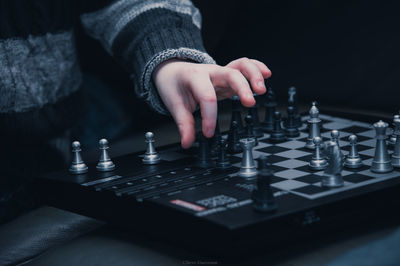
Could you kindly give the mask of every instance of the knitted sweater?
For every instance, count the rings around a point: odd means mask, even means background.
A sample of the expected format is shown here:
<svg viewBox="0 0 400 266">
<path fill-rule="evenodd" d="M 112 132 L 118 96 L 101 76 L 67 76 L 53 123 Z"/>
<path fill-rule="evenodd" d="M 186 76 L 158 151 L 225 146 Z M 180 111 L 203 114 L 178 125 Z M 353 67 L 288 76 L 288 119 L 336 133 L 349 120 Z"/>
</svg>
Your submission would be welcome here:
<svg viewBox="0 0 400 266">
<path fill-rule="evenodd" d="M 116 58 L 130 73 L 137 95 L 146 100 L 158 113 L 167 113 L 162 104 L 151 79 L 152 72 L 160 63 L 171 58 L 179 58 L 201 63 L 214 63 L 213 59 L 205 52 L 200 35 L 201 15 L 189 0 L 118 0 L 114 1 L 102 0 L 93 1 L 65 0 L 0 0 L 0 135 L 7 136 L 36 137 L 47 138 L 62 131 L 71 126 L 79 114 L 79 90 L 81 82 L 81 74 L 74 41 L 74 29 L 77 23 L 81 23 L 89 35 L 101 42 L 106 51 Z"/>
</svg>

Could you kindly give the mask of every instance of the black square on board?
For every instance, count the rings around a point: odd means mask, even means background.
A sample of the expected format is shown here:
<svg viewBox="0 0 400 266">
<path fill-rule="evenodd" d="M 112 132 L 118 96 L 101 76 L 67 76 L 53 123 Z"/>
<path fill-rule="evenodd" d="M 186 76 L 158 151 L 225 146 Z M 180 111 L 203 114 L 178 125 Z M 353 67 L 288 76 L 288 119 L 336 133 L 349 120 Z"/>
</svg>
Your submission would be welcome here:
<svg viewBox="0 0 400 266">
<path fill-rule="evenodd" d="M 352 126 L 345 128 L 341 129 L 341 131 L 350 133 L 355 134 L 356 134 L 370 130 L 371 128 L 364 127 L 358 126 Z"/>
<path fill-rule="evenodd" d="M 366 176 L 364 175 L 356 174 L 352 174 L 344 177 L 343 178 L 345 181 L 353 183 L 358 183 L 373 179 L 373 177 Z"/>
<path fill-rule="evenodd" d="M 256 149 L 256 151 L 265 152 L 265 153 L 274 154 L 290 150 L 290 149 L 278 146 L 274 146 L 276 145 L 272 146 L 266 147 L 260 149 Z"/>
<path fill-rule="evenodd" d="M 321 182 L 322 177 L 318 175 L 311 174 L 309 175 L 304 176 L 297 178 L 296 178 L 293 180 L 299 181 L 310 184 L 315 184 L 313 183 Z"/>
<path fill-rule="evenodd" d="M 287 158 L 275 155 L 271 155 L 269 156 L 268 157 L 268 162 L 272 164 L 281 162 L 289 159 Z"/>
<path fill-rule="evenodd" d="M 294 191 L 309 195 L 311 195 L 319 193 L 326 191 L 327 190 L 323 188 L 318 186 L 312 185 L 308 185 L 294 190 Z"/>
</svg>

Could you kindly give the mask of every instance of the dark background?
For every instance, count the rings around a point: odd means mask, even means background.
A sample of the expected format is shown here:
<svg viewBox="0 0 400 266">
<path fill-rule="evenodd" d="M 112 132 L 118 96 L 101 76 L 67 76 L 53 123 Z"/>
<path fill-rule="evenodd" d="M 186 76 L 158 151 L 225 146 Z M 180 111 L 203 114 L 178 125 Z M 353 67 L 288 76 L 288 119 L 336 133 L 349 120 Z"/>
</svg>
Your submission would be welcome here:
<svg viewBox="0 0 400 266">
<path fill-rule="evenodd" d="M 205 47 L 218 63 L 223 65 L 234 59 L 244 56 L 261 60 L 272 70 L 272 78 L 267 82 L 276 92 L 281 103 L 286 102 L 288 86 L 297 86 L 300 102 L 309 103 L 316 99 L 321 106 L 327 105 L 341 107 L 382 111 L 393 113 L 399 111 L 400 55 L 399 4 L 394 1 L 319 1 L 315 0 L 301 1 L 226 1 L 197 0 L 193 3 L 201 10 L 203 17 L 203 36 Z M 112 115 L 106 105 L 102 111 L 102 99 L 115 99 L 117 116 L 126 124 L 143 125 L 143 120 L 136 121 L 135 116 L 138 112 L 148 115 L 150 121 L 166 119 L 152 111 L 134 95 L 132 82 L 125 71 L 106 53 L 98 43 L 85 35 L 81 29 L 78 34 L 78 47 L 80 54 L 82 68 L 87 75 L 104 85 L 104 90 L 90 86 L 86 89 L 89 98 L 97 97 L 94 112 L 107 112 Z"/>
</svg>

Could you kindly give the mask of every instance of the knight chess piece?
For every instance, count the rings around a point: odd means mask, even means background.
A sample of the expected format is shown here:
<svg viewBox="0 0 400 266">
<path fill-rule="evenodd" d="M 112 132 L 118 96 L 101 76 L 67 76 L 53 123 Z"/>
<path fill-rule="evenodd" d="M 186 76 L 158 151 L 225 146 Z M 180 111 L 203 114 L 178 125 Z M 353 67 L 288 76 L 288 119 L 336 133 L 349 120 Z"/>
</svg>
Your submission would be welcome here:
<svg viewBox="0 0 400 266">
<path fill-rule="evenodd" d="M 328 158 L 328 167 L 325 169 L 321 184 L 323 187 L 334 188 L 340 187 L 344 185 L 343 177 L 342 177 L 341 173 L 343 169 L 343 156 L 337 143 L 332 141 L 328 141 L 326 151 Z"/>
<path fill-rule="evenodd" d="M 253 149 L 255 146 L 255 142 L 254 138 L 246 138 L 240 140 L 243 152 L 242 157 L 241 167 L 239 173 L 238 171 L 238 175 L 247 179 L 251 179 L 254 178 L 257 174 L 257 172 L 255 164 L 253 157 Z"/>
<path fill-rule="evenodd" d="M 260 122 L 258 112 L 259 103 L 258 102 L 260 97 L 254 93 L 253 92 L 253 96 L 256 100 L 256 104 L 255 105 L 248 108 L 248 113 L 252 118 L 253 131 L 253 135 L 258 138 L 263 136 L 263 133 Z"/>
<path fill-rule="evenodd" d="M 397 136 L 395 132 L 399 132 L 400 130 L 400 125 L 398 125 L 395 121 L 400 119 L 400 115 L 394 115 L 393 120 L 393 127 L 394 125 L 393 133 L 390 138 L 388 142 L 389 145 L 394 146 L 396 144 Z"/>
<path fill-rule="evenodd" d="M 327 168 L 328 164 L 328 163 L 324 156 L 322 156 L 321 150 L 322 144 L 322 140 L 319 136 L 315 137 L 313 141 L 315 145 L 314 155 L 313 156 L 309 164 L 309 167 L 313 170 L 322 170 Z"/>
<path fill-rule="evenodd" d="M 357 144 L 357 136 L 355 135 L 350 135 L 348 141 L 349 139 L 350 146 L 350 150 L 348 155 L 346 156 L 344 164 L 345 167 L 353 169 L 359 168 L 363 166 L 362 160 L 358 153 Z"/>
<path fill-rule="evenodd" d="M 199 132 L 197 137 L 199 145 L 197 158 L 196 159 L 196 165 L 202 168 L 206 168 L 214 166 L 214 163 L 211 157 L 211 154 L 208 140 L 207 139 L 203 134 L 202 132 Z"/>
<path fill-rule="evenodd" d="M 264 120 L 262 124 L 262 130 L 267 133 L 273 132 L 272 131 L 274 127 L 274 115 L 277 104 L 275 93 L 273 92 L 272 88 L 268 88 L 265 98 L 264 104 L 263 104 L 265 108 L 265 116 Z"/>
<path fill-rule="evenodd" d="M 262 156 L 257 159 L 258 163 L 258 171 L 256 187 L 252 192 L 253 208 L 255 211 L 264 212 L 271 212 L 276 210 L 277 206 L 275 202 L 273 193 L 271 189 L 270 183 L 270 179 L 272 175 L 272 171 L 270 170 L 268 165 L 266 156 Z"/>
<path fill-rule="evenodd" d="M 101 152 L 100 158 L 98 163 L 96 167 L 97 170 L 100 171 L 104 172 L 111 171 L 115 169 L 115 165 L 111 159 L 108 152 L 109 147 L 108 142 L 106 139 L 101 139 L 99 142 L 99 148 Z"/>
<path fill-rule="evenodd" d="M 387 123 L 380 120 L 380 121 L 373 124 L 374 129 L 375 127 L 376 135 L 376 140 L 375 153 L 370 170 L 373 172 L 380 173 L 386 173 L 392 171 L 393 169 L 387 148 L 386 140 L 387 138 L 386 132 L 388 127 Z"/>
<path fill-rule="evenodd" d="M 232 123 L 235 122 L 237 123 L 238 128 L 238 132 L 240 136 L 244 135 L 245 132 L 244 127 L 242 121 L 242 114 L 241 116 L 242 106 L 240 100 L 240 98 L 236 95 L 234 95 L 231 99 L 232 109 L 231 107 L 232 112 L 231 117 L 231 122 L 230 127 L 232 127 Z"/>
<path fill-rule="evenodd" d="M 216 163 L 216 165 L 217 167 L 222 169 L 229 168 L 231 165 L 229 158 L 227 154 L 227 147 L 226 142 L 225 140 L 221 138 L 219 142 L 219 148 L 218 157 Z"/>
<path fill-rule="evenodd" d="M 393 122 L 394 122 L 395 129 L 393 133 L 395 135 L 396 141 L 394 147 L 394 152 L 393 152 L 391 160 L 392 164 L 393 167 L 400 168 L 400 116 L 399 116 L 395 118 Z"/>
<path fill-rule="evenodd" d="M 290 138 L 294 138 L 299 136 L 300 134 L 300 132 L 297 126 L 298 122 L 296 122 L 296 120 L 294 108 L 293 106 L 288 106 L 287 109 L 287 118 L 284 123 L 284 127 L 285 127 L 284 131 L 286 136 Z"/>
<path fill-rule="evenodd" d="M 160 162 L 161 161 L 161 157 L 160 156 L 156 150 L 154 144 L 155 140 L 154 139 L 154 134 L 151 132 L 147 132 L 145 135 L 145 141 L 147 145 L 146 150 L 146 151 L 142 160 L 143 164 L 156 164 Z"/>
<path fill-rule="evenodd" d="M 81 146 L 79 141 L 74 141 L 72 144 L 72 150 L 73 156 L 71 165 L 69 169 L 69 172 L 73 174 L 83 174 L 88 172 L 88 168 L 82 159 L 81 152 Z"/>
<path fill-rule="evenodd" d="M 301 127 L 302 125 L 301 117 L 298 111 L 298 104 L 297 95 L 297 91 L 295 87 L 290 87 L 288 90 L 288 106 L 292 106 L 293 108 L 293 114 L 294 124 L 296 127 L 297 128 Z"/>
<path fill-rule="evenodd" d="M 282 123 L 281 117 L 281 113 L 278 111 L 277 110 L 274 114 L 274 128 L 270 135 L 270 136 L 269 140 L 273 143 L 279 143 L 285 141 L 286 139 L 285 133 L 281 126 L 281 121 Z"/>
<path fill-rule="evenodd" d="M 311 108 L 310 109 L 309 113 L 310 117 L 308 120 L 309 135 L 308 135 L 305 147 L 309 149 L 314 149 L 315 147 L 313 140 L 316 137 L 321 137 L 320 130 L 321 119 L 319 119 L 319 111 L 317 107 L 317 103 L 314 101 Z"/>
<path fill-rule="evenodd" d="M 228 152 L 231 154 L 236 154 L 242 152 L 242 149 L 239 141 L 240 137 L 238 125 L 239 124 L 235 121 L 233 121 L 230 129 L 228 133 Z"/>
</svg>

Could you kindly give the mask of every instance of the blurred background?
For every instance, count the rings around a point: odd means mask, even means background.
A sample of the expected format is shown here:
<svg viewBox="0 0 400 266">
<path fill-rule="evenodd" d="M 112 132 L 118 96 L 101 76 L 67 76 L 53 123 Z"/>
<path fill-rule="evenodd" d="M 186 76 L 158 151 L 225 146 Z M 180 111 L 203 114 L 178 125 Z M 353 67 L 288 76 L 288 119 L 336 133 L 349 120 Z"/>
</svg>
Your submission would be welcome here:
<svg viewBox="0 0 400 266">
<path fill-rule="evenodd" d="M 292 1 L 284 0 L 280 1 L 194 0 L 194 4 L 200 9 L 203 17 L 203 37 L 205 46 L 210 55 L 221 65 L 240 57 L 256 58 L 264 62 L 272 71 L 273 75 L 267 82 L 275 91 L 282 106 L 287 100 L 287 89 L 291 86 L 297 87 L 299 102 L 307 105 L 314 100 L 318 101 L 320 106 L 394 113 L 399 110 L 400 58 L 400 35 L 398 13 L 400 1 Z M 155 124 L 171 123 L 171 119 L 157 114 L 144 103 L 135 97 L 132 82 L 125 71 L 104 51 L 100 44 L 84 34 L 83 30 L 79 29 L 77 38 L 82 68 L 85 74 L 85 89 L 87 116 L 83 122 L 79 134 L 89 146 L 97 144 L 97 136 L 107 136 L 111 139 L 124 137 L 136 132 L 152 130 Z"/>
</svg>

